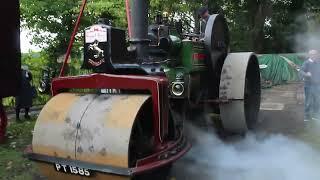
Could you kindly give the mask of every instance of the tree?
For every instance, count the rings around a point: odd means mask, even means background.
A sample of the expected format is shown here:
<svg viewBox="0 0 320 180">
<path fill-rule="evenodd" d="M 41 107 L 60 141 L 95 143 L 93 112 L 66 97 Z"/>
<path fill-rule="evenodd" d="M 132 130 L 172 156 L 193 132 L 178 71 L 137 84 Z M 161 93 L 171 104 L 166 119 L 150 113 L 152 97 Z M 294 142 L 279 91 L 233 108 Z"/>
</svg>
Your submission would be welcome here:
<svg viewBox="0 0 320 180">
<path fill-rule="evenodd" d="M 79 12 L 81 1 L 77 0 L 55 0 L 51 1 L 43 0 L 21 0 L 21 8 L 22 20 L 27 28 L 36 33 L 32 42 L 45 48 L 48 60 L 50 66 L 57 68 L 56 59 L 65 53 L 71 35 L 74 27 L 75 21 Z M 80 29 L 73 51 L 73 55 L 79 54 L 79 47 L 82 46 L 82 32 L 84 28 L 96 22 L 99 16 L 106 16 L 113 20 L 113 23 L 121 27 L 125 27 L 126 23 L 125 17 L 124 2 L 122 1 L 114 1 L 96 0 L 94 1 L 89 1 L 82 20 Z"/>
<path fill-rule="evenodd" d="M 170 17 L 173 21 L 182 21 L 185 33 L 196 32 L 199 28 L 199 20 L 197 12 L 198 8 L 204 5 L 209 7 L 211 13 L 223 13 L 227 19 L 231 35 L 231 49 L 234 51 L 254 51 L 260 53 L 294 52 L 295 35 L 303 33 L 313 29 L 315 32 L 318 27 L 316 24 L 320 22 L 320 18 L 319 14 L 320 4 L 319 0 L 243 0 L 239 1 L 231 0 L 204 0 L 200 1 L 196 0 L 150 0 L 150 9 L 149 16 L 151 20 L 157 14 L 165 11 L 169 13 Z M 27 27 L 38 34 L 34 39 L 35 43 L 49 46 L 46 50 L 50 59 L 50 62 L 54 62 L 56 58 L 65 52 L 79 9 L 81 0 L 54 0 L 50 1 L 44 0 L 21 0 L 22 17 Z M 125 0 L 90 0 L 84 15 L 80 29 L 81 30 L 95 22 L 100 15 L 106 16 L 113 20 L 113 24 L 119 27 L 126 28 Z M 82 34 L 80 33 L 77 38 L 75 50 L 82 45 Z M 40 32 L 48 32 L 50 33 L 44 34 Z M 72 53 L 77 54 L 77 50 Z"/>
<path fill-rule="evenodd" d="M 211 11 L 217 12 L 222 10 L 228 20 L 232 40 L 231 45 L 232 49 L 236 51 L 254 51 L 258 53 L 294 52 L 295 36 L 298 34 L 304 33 L 308 28 L 308 24 L 311 20 L 306 17 L 311 13 L 314 16 L 320 12 L 316 13 L 315 9 L 319 9 L 320 2 L 316 0 L 250 0 L 235 1 L 233 0 L 220 0 L 212 1 L 208 0 L 208 5 Z"/>
</svg>

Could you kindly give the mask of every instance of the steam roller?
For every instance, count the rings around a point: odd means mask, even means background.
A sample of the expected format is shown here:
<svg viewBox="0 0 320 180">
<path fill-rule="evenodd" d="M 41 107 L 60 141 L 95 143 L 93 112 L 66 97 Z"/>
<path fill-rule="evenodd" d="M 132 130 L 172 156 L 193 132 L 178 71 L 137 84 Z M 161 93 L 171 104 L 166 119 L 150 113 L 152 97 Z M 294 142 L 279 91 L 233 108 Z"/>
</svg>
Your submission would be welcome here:
<svg viewBox="0 0 320 180">
<path fill-rule="evenodd" d="M 167 16 L 157 15 L 154 21 L 148 25 L 148 0 L 126 0 L 128 24 L 129 46 L 127 46 L 125 31 L 111 26 L 110 20 L 101 17 L 97 23 L 84 30 L 84 59 L 82 68 L 92 70 L 92 74 L 77 76 L 64 76 L 64 65 L 61 71 L 60 77 L 54 78 L 51 83 L 52 98 L 43 108 L 37 120 L 34 131 L 32 146 L 27 155 L 30 159 L 36 161 L 42 174 L 50 179 L 167 179 L 172 164 L 184 155 L 191 148 L 191 144 L 188 140 L 189 133 L 184 129 L 186 121 L 205 130 L 210 126 L 219 132 L 232 133 L 244 133 L 253 128 L 257 119 L 260 103 L 260 75 L 258 61 L 256 56 L 253 52 L 237 53 L 229 53 L 229 32 L 226 20 L 222 15 L 217 14 L 211 15 L 207 22 L 205 31 L 201 34 L 183 34 L 181 23 L 172 21 Z M 86 3 L 84 1 L 75 30 L 78 26 Z M 70 41 L 69 52 L 73 42 Z M 65 64 L 69 56 L 67 52 Z"/>
</svg>

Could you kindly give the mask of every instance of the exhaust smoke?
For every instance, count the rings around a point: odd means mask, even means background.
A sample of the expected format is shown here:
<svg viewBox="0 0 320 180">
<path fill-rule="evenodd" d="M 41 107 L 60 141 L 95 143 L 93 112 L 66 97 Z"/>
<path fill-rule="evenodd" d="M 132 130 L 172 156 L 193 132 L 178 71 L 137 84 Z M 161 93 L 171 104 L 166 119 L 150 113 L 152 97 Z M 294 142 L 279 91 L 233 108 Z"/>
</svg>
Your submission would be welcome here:
<svg viewBox="0 0 320 180">
<path fill-rule="evenodd" d="M 224 142 L 213 135 L 213 133 L 206 133 L 194 127 L 189 127 L 193 134 L 191 138 L 194 142 L 191 150 L 184 161 L 188 161 L 188 166 L 183 170 L 188 174 L 185 179 L 192 179 L 196 178 L 200 180 L 210 179 L 215 180 L 304 180 L 320 180 L 320 153 L 316 150 L 302 142 L 279 134 L 275 135 L 259 134 L 248 134 L 245 138 L 236 141 Z"/>
<path fill-rule="evenodd" d="M 307 52 L 312 49 L 320 50 L 319 48 L 320 42 L 320 26 L 318 21 L 314 20 L 309 20 L 302 17 L 298 17 L 296 21 L 306 25 L 305 28 L 306 31 L 303 33 L 299 33 L 295 34 L 294 39 L 295 43 L 295 52 L 299 52 L 297 53 L 303 52 Z"/>
<path fill-rule="evenodd" d="M 186 173 L 182 179 L 187 180 L 281 180 L 320 180 L 320 148 L 314 149 L 308 141 L 313 141 L 312 143 L 319 144 L 320 121 L 308 123 L 307 127 L 301 127 L 302 137 L 296 137 L 288 136 L 281 134 L 271 134 L 260 132 L 252 132 L 248 134 L 243 138 L 235 140 L 222 141 L 211 132 L 203 131 L 191 125 L 187 125 L 188 135 L 192 135 L 191 139 L 193 147 L 183 160 L 179 162 L 183 168 L 179 169 L 179 164 L 177 169 Z M 320 31 L 319 23 L 309 21 L 306 27 L 305 33 L 295 34 L 287 38 L 294 40 L 294 50 L 298 53 L 307 52 L 312 49 L 320 50 Z M 305 23 L 305 18 L 296 19 Z M 287 123 L 297 123 L 291 120 Z M 301 136 L 301 134 L 294 134 L 297 136 Z M 288 125 L 288 128 L 293 125 Z M 302 138 L 303 141 L 298 139 Z"/>
<path fill-rule="evenodd" d="M 319 37 L 320 31 L 316 31 L 318 32 L 312 32 L 304 34 L 300 34 L 296 35 L 296 52 L 306 52 L 312 49 L 314 49 L 319 50 L 320 40 L 320 35 Z"/>
</svg>

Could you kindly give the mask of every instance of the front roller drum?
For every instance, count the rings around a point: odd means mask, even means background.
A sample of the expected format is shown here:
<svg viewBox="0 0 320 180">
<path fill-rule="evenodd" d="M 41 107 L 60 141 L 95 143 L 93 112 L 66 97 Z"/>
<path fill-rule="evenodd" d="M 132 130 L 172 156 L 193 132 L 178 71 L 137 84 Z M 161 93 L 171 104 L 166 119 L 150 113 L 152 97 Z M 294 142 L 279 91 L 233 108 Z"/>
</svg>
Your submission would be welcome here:
<svg viewBox="0 0 320 180">
<path fill-rule="evenodd" d="M 130 165 L 135 163 L 130 161 L 135 158 L 130 157 L 130 144 L 133 129 L 139 113 L 144 107 L 150 100 L 150 95 L 84 95 L 65 93 L 53 97 L 44 107 L 39 116 L 35 126 L 32 145 L 33 153 L 43 155 L 50 158 L 46 161 L 53 161 L 61 166 L 58 173 L 55 164 L 39 163 L 40 170 L 44 175 L 50 179 L 77 179 L 86 178 L 87 172 L 83 172 L 85 176 L 70 175 L 64 172 L 63 162 L 58 159 L 68 159 L 74 162 L 84 162 L 88 164 L 74 164 L 77 166 L 86 167 L 92 164 L 97 166 L 89 168 L 110 167 L 109 171 L 115 170 L 114 174 L 118 174 L 123 170 L 130 168 Z M 113 175 L 112 171 L 110 174 L 104 173 L 93 173 L 94 179 L 110 179 L 114 180 L 121 179 L 132 179 L 128 176 L 123 176 Z M 77 175 L 81 175 L 79 170 Z"/>
<path fill-rule="evenodd" d="M 258 60 L 257 56 L 253 53 L 232 53 L 227 56 L 222 69 L 219 93 L 220 99 L 226 100 L 228 102 L 219 104 L 220 112 L 220 117 L 224 130 L 231 133 L 244 133 L 254 127 L 258 119 L 258 115 L 260 107 L 261 90 L 260 79 L 260 73 Z"/>
</svg>

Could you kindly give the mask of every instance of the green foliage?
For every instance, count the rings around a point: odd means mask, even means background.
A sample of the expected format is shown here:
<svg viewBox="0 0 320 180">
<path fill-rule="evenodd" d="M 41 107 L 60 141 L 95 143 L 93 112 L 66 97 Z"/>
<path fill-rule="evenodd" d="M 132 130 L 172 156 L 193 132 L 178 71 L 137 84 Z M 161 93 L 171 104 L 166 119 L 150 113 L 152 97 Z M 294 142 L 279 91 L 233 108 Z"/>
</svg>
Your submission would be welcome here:
<svg viewBox="0 0 320 180">
<path fill-rule="evenodd" d="M 33 76 L 33 80 L 32 84 L 37 88 L 39 85 L 42 75 L 42 70 L 48 66 L 48 59 L 49 59 L 45 51 L 39 53 L 33 52 L 22 54 L 22 65 L 27 65 Z M 78 75 L 90 74 L 92 70 L 87 70 L 81 69 L 82 62 L 78 59 L 72 59 L 71 63 L 69 64 L 68 65 L 67 71 L 67 75 L 73 76 Z M 38 91 L 38 96 L 34 99 L 33 100 L 33 105 L 35 106 L 39 105 L 43 105 L 47 102 L 48 102 L 50 98 L 50 94 L 40 94 Z M 6 107 L 13 108 L 15 107 L 15 98 L 13 97 L 3 98 L 3 103 Z M 58 71 L 55 74 L 57 75 Z"/>
<path fill-rule="evenodd" d="M 24 26 L 36 33 L 32 42 L 45 48 L 45 54 L 48 65 L 56 70 L 60 69 L 60 65 L 56 63 L 57 58 L 64 54 L 65 54 L 70 37 L 72 33 L 77 16 L 79 12 L 81 1 L 79 0 L 71 0 L 67 1 L 63 0 L 56 0 L 52 1 L 42 0 L 21 0 L 21 9 L 22 19 Z M 124 27 L 126 26 L 124 1 L 114 1 L 97 0 L 93 1 L 89 1 L 83 17 L 80 29 L 76 39 L 72 53 L 72 57 L 78 58 L 80 55 L 80 48 L 82 45 L 82 35 L 83 29 L 97 21 L 98 17 L 107 17 L 111 19 L 116 26 Z"/>
<path fill-rule="evenodd" d="M 39 84 L 40 79 L 42 74 L 42 69 L 48 64 L 48 60 L 47 56 L 44 52 L 38 53 L 33 52 L 29 52 L 29 53 L 22 54 L 22 65 L 27 65 L 33 76 L 33 80 L 32 84 L 37 88 Z M 50 96 L 48 95 L 38 93 L 38 95 L 33 101 L 33 105 L 44 105 L 50 98 Z M 13 108 L 15 106 L 15 102 L 14 97 L 7 97 L 9 98 L 4 98 L 3 104 L 7 107 L 9 107 Z"/>
<path fill-rule="evenodd" d="M 106 17 L 112 20 L 113 25 L 119 27 L 126 28 L 127 24 L 126 17 L 125 5 L 125 1 L 121 0 L 122 1 L 111 1 L 99 0 L 95 0 L 93 1 L 89 1 L 89 3 L 86 10 L 84 20 L 87 21 L 87 25 L 90 25 L 94 22 L 96 22 L 97 18 L 101 16 Z"/>
<path fill-rule="evenodd" d="M 319 10 L 320 6 L 320 2 L 316 0 L 276 0 L 272 1 L 266 0 L 243 0 L 239 1 L 229 0 L 205 0 L 201 1 L 195 0 L 150 0 L 150 9 L 149 16 L 151 20 L 157 14 L 165 11 L 169 13 L 171 19 L 175 21 L 181 20 L 184 28 L 184 32 L 193 32 L 198 30 L 199 18 L 198 20 L 197 10 L 200 6 L 205 5 L 209 7 L 211 13 L 223 13 L 227 18 L 231 34 L 231 49 L 234 51 L 255 51 L 259 53 L 282 52 L 290 52 L 294 51 L 294 40 L 296 34 L 303 33 L 309 29 L 317 30 L 320 19 Z M 21 0 L 22 19 L 26 26 L 34 32 L 36 32 L 34 43 L 42 45 L 48 45 L 46 52 L 49 65 L 58 69 L 59 65 L 55 62 L 58 57 L 65 53 L 67 46 L 80 6 L 81 0 L 55 0 L 51 1 L 41 0 Z M 113 25 L 124 28 L 126 27 L 125 0 L 118 1 L 112 0 L 108 1 L 104 0 L 89 0 L 80 28 L 80 33 L 86 27 L 94 23 L 100 15 L 113 20 Z M 80 52 L 79 48 L 82 46 L 82 34 L 79 33 L 73 51 L 73 57 L 79 58 Z M 48 32 L 47 34 L 42 32 Z"/>
<path fill-rule="evenodd" d="M 253 50 L 259 53 L 281 53 L 294 52 L 295 48 L 295 36 L 298 34 L 305 33 L 309 30 L 308 23 L 315 21 L 309 16 L 319 17 L 319 12 L 320 2 L 313 0 L 276 0 L 272 1 L 264 0 L 245 0 L 241 1 L 227 0 L 223 1 L 217 0 L 219 1 L 208 1 L 209 6 L 212 11 L 223 11 L 228 20 L 232 39 L 231 48 L 235 51 L 244 51 Z"/>
</svg>

